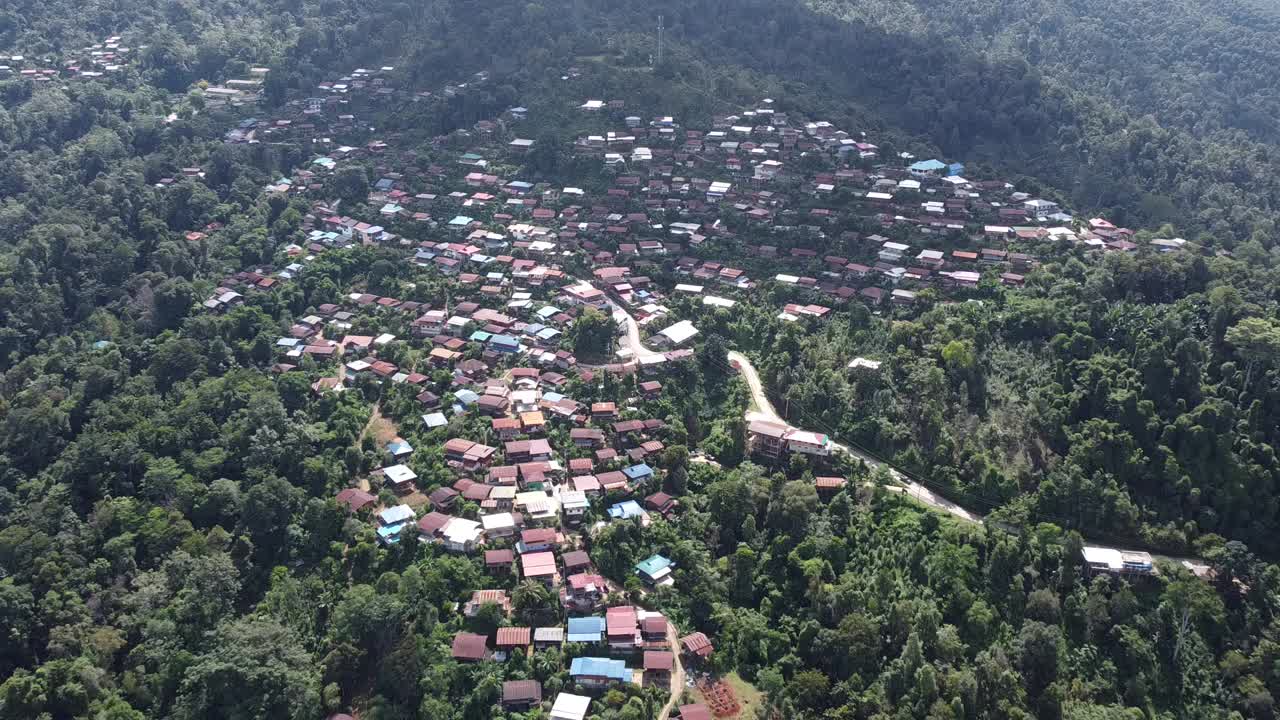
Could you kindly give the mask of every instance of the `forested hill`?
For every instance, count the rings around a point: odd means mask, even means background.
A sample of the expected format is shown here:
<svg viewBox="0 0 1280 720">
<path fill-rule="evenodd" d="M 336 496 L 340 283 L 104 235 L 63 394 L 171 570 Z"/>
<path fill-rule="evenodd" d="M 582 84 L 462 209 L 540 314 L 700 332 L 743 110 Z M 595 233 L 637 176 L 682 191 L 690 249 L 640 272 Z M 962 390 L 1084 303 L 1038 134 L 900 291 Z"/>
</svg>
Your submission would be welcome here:
<svg viewBox="0 0 1280 720">
<path fill-rule="evenodd" d="M 828 113 L 898 137 L 912 148 L 980 159 L 1060 189 L 1075 205 L 1135 226 L 1172 222 L 1200 242 L 1230 248 L 1253 237 L 1269 246 L 1280 201 L 1279 114 L 1280 21 L 1273 6 L 1241 0 L 1209 3 L 1016 0 L 993 2 L 801 0 L 657 0 L 639 6 L 580 0 L 560 5 L 500 1 L 444 0 L 428 3 L 256 0 L 249 2 L 102 2 L 85 5 L 55 0 L 0 9 L 0 45 L 34 54 L 77 46 L 112 32 L 141 32 L 148 40 L 142 64 L 153 82 L 175 93 L 200 80 L 219 81 L 255 64 L 272 66 L 270 97 L 312 85 L 328 70 L 352 64 L 392 63 L 421 83 L 444 81 L 459 67 L 492 69 L 517 88 L 552 66 L 605 52 L 645 61 L 656 51 L 656 17 L 666 18 L 666 75 L 680 88 L 723 98 L 731 87 L 774 82 Z"/>
<path fill-rule="evenodd" d="M 651 720 L 677 702 L 741 697 L 744 720 L 1274 720 L 1280 684 L 1280 252 L 1276 251 L 1280 174 L 1268 63 L 1277 46 L 1273 15 L 1228 2 L 1108 7 L 1100 3 L 742 0 L 11 0 L 1 4 L 0 117 L 0 720 L 542 720 L 561 695 L 591 695 L 589 720 Z M 980 525 L 937 514 L 831 444 L 861 444 L 993 521 Z M 762 406 L 726 359 L 729 349 L 749 357 L 792 429 L 748 422 Z M 645 656 L 676 638 L 691 672 L 724 685 L 661 684 L 676 658 Z M 635 313 L 619 361 L 609 364 L 624 302 Z M 1206 566 L 1115 550 L 1203 556 Z M 627 662 L 600 658 L 611 634 Z M 517 534 L 517 517 L 546 531 Z M 958 161 L 966 177 L 938 175 Z"/>
<path fill-rule="evenodd" d="M 860 21 L 894 34 L 916 37 L 931 43 L 952 43 L 986 53 L 1021 58 L 1050 77 L 1094 93 L 1136 114 L 1154 113 L 1162 123 L 1204 135 L 1230 129 L 1244 130 L 1256 139 L 1272 142 L 1280 139 L 1280 47 L 1280 4 L 1265 0 L 1120 0 L 1006 0 L 1002 2 L 918 0 L 902 2 L 879 0 L 805 0 L 810 7 L 833 16 Z"/>
</svg>

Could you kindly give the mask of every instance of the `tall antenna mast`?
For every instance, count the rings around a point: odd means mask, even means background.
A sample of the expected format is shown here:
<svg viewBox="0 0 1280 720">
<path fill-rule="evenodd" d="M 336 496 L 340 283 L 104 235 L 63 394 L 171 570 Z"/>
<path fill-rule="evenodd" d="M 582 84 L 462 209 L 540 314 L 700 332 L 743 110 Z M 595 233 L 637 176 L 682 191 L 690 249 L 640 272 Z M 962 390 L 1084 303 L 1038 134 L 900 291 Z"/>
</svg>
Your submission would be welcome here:
<svg viewBox="0 0 1280 720">
<path fill-rule="evenodd" d="M 664 20 L 662 15 L 659 15 L 658 32 L 657 63 L 660 67 L 662 63 L 663 47 Z"/>
</svg>

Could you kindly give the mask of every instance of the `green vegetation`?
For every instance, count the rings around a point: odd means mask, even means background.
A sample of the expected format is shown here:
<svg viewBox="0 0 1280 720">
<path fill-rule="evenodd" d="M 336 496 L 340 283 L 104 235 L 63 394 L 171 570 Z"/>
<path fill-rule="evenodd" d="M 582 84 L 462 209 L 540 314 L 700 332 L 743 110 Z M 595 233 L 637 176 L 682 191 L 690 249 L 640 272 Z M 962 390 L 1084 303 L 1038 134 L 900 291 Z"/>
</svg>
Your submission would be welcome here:
<svg viewBox="0 0 1280 720">
<path fill-rule="evenodd" d="M 403 316 L 358 311 L 346 333 L 396 336 L 377 357 L 422 374 L 421 386 L 359 379 L 339 394 L 312 388 L 342 368 L 307 355 L 283 372 L 277 341 L 318 308 L 363 292 L 456 308 L 461 281 L 407 261 L 403 248 L 358 246 L 318 254 L 300 275 L 219 314 L 200 306 L 230 274 L 257 267 L 281 268 L 306 251 L 316 209 L 306 196 L 261 190 L 338 147 L 391 139 L 387 154 L 346 164 L 317 183 L 342 212 L 379 220 L 367 196 L 389 167 L 413 167 L 412 192 L 467 190 L 456 156 L 477 141 L 476 124 L 521 103 L 530 107 L 528 155 L 496 158 L 488 171 L 602 198 L 615 176 L 570 149 L 589 121 L 574 109 L 587 97 L 625 98 L 628 114 L 674 114 L 691 128 L 771 94 L 778 109 L 877 134 L 883 157 L 942 155 L 1017 181 L 1019 188 L 1142 230 L 1137 239 L 1186 235 L 1196 252 L 1088 255 L 1081 247 L 1052 247 L 1018 290 L 985 278 L 976 288 L 877 313 L 850 302 L 824 323 L 778 321 L 778 303 L 809 301 L 805 291 L 771 282 L 772 263 L 741 254 L 744 244 L 802 247 L 799 232 L 776 238 L 730 215 L 697 256 L 751 267 L 762 287 L 730 310 L 672 297 L 670 317 L 697 319 L 695 357 L 661 371 L 661 392 L 641 400 L 640 377 L 564 372 L 563 394 L 585 404 L 617 402 L 624 418 L 663 420 L 657 477 L 638 489 L 679 497 L 673 521 L 614 522 L 581 540 L 620 598 L 663 612 L 683 631 L 705 631 L 717 647 L 707 670 L 724 674 L 764 719 L 1270 720 L 1279 689 L 1280 341 L 1276 212 L 1280 207 L 1280 20 L 1274 7 L 1237 1 L 1210 3 L 659 0 L 644 4 L 491 2 L 72 2 L 56 0 L 0 8 L 0 49 L 58 69 L 77 49 L 119 33 L 138 51 L 117 73 L 99 79 L 5 75 L 0 88 L 0 720 L 316 719 L 356 709 L 362 720 L 535 720 L 546 713 L 498 708 L 503 680 L 538 679 L 548 699 L 575 688 L 565 664 L 586 651 L 574 645 L 470 665 L 449 656 L 453 634 L 559 617 L 558 596 L 542 587 L 488 576 L 483 559 L 405 537 L 381 544 L 368 517 L 346 513 L 333 495 L 364 482 L 379 505 L 400 502 L 374 471 L 392 462 L 385 442 L 396 435 L 413 444 L 414 501 L 457 480 L 442 445 L 453 436 L 494 441 L 488 418 L 452 411 L 460 388 Z M 723 362 L 728 348 L 751 354 L 780 411 L 796 424 L 872 450 L 997 522 L 964 525 L 878 487 L 886 478 L 842 457 L 823 467 L 800 456 L 771 468 L 752 463 L 745 442 L 746 389 Z M 247 117 L 299 109 L 318 87 L 359 67 L 380 68 L 405 95 L 342 98 L 356 121 L 334 138 L 230 144 L 223 137 Z M 1206 559 L 1209 579 L 1162 560 L 1158 576 L 1132 580 L 1080 571 L 1083 536 Z M 593 309 L 566 323 L 560 347 L 586 366 L 609 361 L 617 323 Z M 592 719 L 645 720 L 667 701 L 662 690 L 598 693 Z M 257 108 L 215 107 L 198 89 L 244 76 L 268 68 Z M 655 552 L 676 561 L 675 586 L 642 593 L 632 566 Z M 469 619 L 457 610 L 476 589 L 511 590 L 514 620 L 488 608 Z M 415 241 L 459 238 L 394 217 L 387 227 Z M 823 237 L 881 232 L 881 224 L 842 216 Z M 646 268 L 664 291 L 680 282 L 673 256 Z M 423 391 L 438 395 L 446 426 L 423 425 Z M 557 260 L 566 275 L 590 277 L 585 250 Z M 668 28 L 664 62 L 650 66 L 657 14 Z M 846 489 L 820 500 L 814 475 L 844 476 Z M 656 208 L 651 224 L 686 221 L 685 210 Z M 875 373 L 846 367 L 859 354 L 884 361 Z M 911 242 L 951 250 L 959 232 Z M 557 450 L 574 446 L 559 424 L 545 434 Z M 807 173 L 830 169 L 816 153 L 795 162 Z M 481 506 L 466 500 L 454 514 L 474 519 Z M 549 305 L 558 285 L 530 293 Z M 459 361 L 483 357 L 472 341 Z"/>
</svg>

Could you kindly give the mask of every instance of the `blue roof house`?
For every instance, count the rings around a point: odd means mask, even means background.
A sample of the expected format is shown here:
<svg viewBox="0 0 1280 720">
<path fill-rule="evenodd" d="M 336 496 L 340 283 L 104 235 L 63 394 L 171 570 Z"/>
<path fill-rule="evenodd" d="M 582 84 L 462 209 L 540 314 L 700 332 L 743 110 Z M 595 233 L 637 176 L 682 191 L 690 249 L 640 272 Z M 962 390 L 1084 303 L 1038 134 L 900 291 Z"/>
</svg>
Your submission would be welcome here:
<svg viewBox="0 0 1280 720">
<path fill-rule="evenodd" d="M 624 468 L 622 471 L 630 481 L 642 481 L 653 477 L 653 470 L 647 464 L 641 463 L 636 465 Z"/>
<path fill-rule="evenodd" d="M 409 520 L 388 525 L 381 526 L 376 529 L 378 541 L 385 545 L 391 545 L 399 543 L 402 530 L 410 525 Z"/>
<path fill-rule="evenodd" d="M 913 176 L 922 177 L 936 176 L 947 169 L 947 165 L 936 159 L 930 159 L 916 162 L 909 166 L 909 171 Z"/>
<path fill-rule="evenodd" d="M 566 638 L 568 642 L 596 644 L 601 641 L 606 625 L 605 618 L 596 616 L 578 617 L 569 618 Z"/>
<path fill-rule="evenodd" d="M 631 682 L 633 673 L 627 668 L 624 660 L 605 658 L 579 657 L 573 659 L 570 670 L 570 674 L 574 681 L 586 687 L 603 687 L 618 682 Z"/>
<path fill-rule="evenodd" d="M 607 510 L 611 518 L 620 520 L 641 517 L 646 514 L 638 502 L 631 500 L 627 500 L 614 505 Z"/>
<path fill-rule="evenodd" d="M 495 351 L 505 353 L 509 353 L 513 354 L 519 351 L 520 345 L 518 339 L 507 335 L 493 335 L 488 342 L 488 346 Z"/>
<path fill-rule="evenodd" d="M 413 447 L 406 441 L 400 438 L 397 438 L 387 443 L 386 447 L 392 456 L 398 458 L 413 453 Z"/>
</svg>

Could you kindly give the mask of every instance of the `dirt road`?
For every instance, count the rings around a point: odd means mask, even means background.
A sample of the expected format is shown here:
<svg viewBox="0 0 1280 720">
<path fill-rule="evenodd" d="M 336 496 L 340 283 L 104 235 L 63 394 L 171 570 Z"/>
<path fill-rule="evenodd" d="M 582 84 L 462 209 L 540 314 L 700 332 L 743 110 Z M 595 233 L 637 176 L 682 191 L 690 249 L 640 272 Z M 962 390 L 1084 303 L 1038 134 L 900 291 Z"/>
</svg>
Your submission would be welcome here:
<svg viewBox="0 0 1280 720">
<path fill-rule="evenodd" d="M 678 635 L 675 626 L 668 621 L 667 628 L 667 637 L 674 659 L 674 665 L 671 677 L 671 684 L 670 697 L 658 716 L 658 720 L 667 720 L 679 702 L 684 692 L 686 679 L 681 657 Z"/>
</svg>

